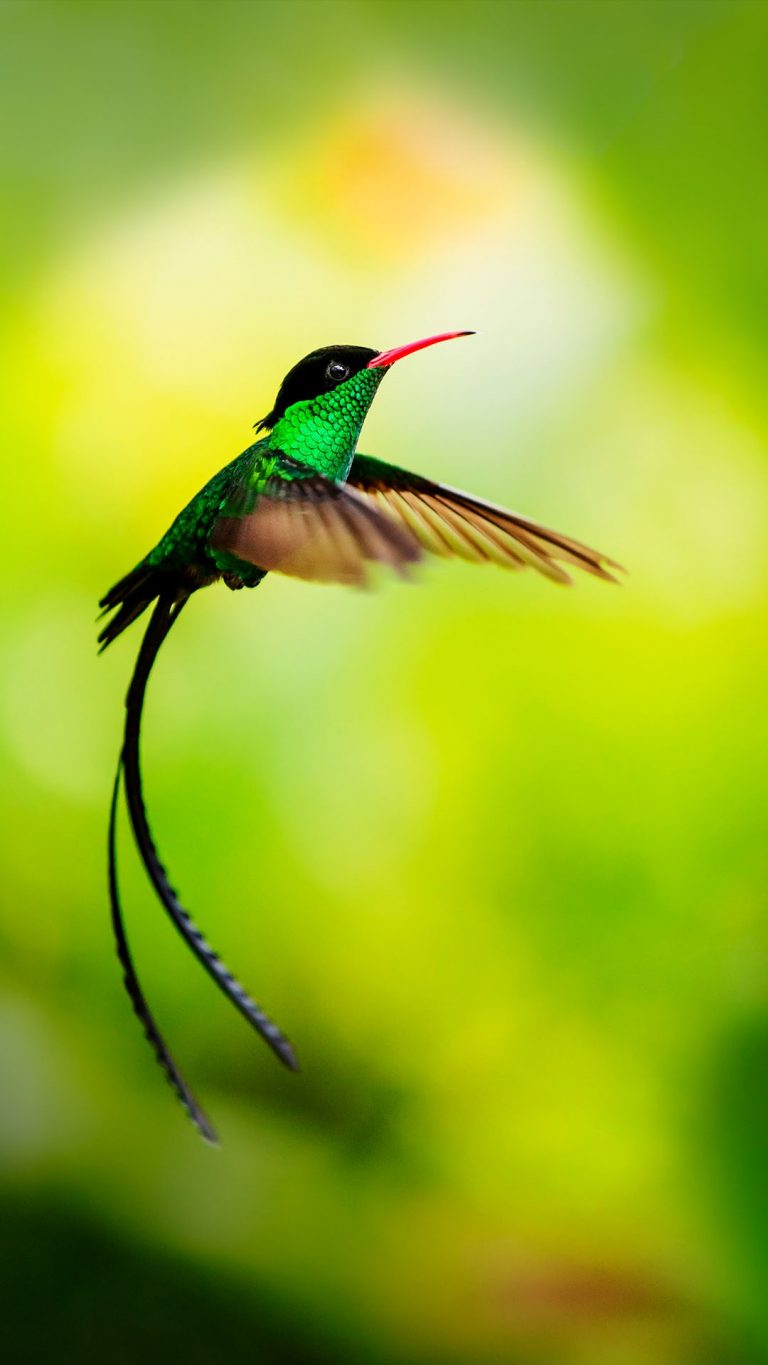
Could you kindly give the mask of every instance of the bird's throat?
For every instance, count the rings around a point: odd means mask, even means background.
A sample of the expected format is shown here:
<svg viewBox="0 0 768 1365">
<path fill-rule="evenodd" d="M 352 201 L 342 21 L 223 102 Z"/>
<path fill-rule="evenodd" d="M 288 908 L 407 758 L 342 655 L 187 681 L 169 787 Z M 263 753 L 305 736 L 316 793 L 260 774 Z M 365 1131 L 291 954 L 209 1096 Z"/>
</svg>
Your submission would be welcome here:
<svg viewBox="0 0 768 1365">
<path fill-rule="evenodd" d="M 330 479 L 345 480 L 350 468 L 364 420 L 386 369 L 364 369 L 328 393 L 292 404 L 274 426 L 266 441 L 268 448 L 279 450 Z"/>
</svg>

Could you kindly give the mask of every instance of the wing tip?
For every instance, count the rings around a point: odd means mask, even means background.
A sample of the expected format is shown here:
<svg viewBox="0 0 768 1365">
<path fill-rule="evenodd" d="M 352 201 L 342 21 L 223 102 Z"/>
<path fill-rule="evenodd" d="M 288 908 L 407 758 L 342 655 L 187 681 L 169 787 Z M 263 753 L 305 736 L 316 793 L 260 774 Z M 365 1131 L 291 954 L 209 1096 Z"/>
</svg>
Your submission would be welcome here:
<svg viewBox="0 0 768 1365">
<path fill-rule="evenodd" d="M 595 567 L 595 571 L 602 580 L 619 587 L 623 586 L 623 582 L 622 578 L 616 576 L 617 573 L 625 577 L 629 577 L 629 571 L 621 564 L 605 555 L 600 555 Z M 609 572 L 613 570 L 616 572 Z"/>
</svg>

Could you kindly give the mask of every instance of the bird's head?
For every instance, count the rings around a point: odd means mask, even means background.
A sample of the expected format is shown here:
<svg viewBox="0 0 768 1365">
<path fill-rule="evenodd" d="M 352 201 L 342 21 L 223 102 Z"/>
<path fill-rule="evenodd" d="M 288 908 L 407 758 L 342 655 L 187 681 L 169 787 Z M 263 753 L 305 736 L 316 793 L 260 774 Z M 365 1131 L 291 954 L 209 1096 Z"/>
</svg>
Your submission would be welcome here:
<svg viewBox="0 0 768 1365">
<path fill-rule="evenodd" d="M 461 331 L 440 334 L 382 352 L 366 347 L 351 345 L 326 346 L 309 353 L 288 372 L 281 385 L 272 410 L 256 425 L 256 430 L 272 430 L 270 441 L 300 458 L 302 444 L 308 444 L 314 449 L 319 442 L 336 447 L 348 447 L 351 457 L 364 419 L 383 377 L 391 366 L 403 357 L 442 341 L 471 334 Z"/>
</svg>

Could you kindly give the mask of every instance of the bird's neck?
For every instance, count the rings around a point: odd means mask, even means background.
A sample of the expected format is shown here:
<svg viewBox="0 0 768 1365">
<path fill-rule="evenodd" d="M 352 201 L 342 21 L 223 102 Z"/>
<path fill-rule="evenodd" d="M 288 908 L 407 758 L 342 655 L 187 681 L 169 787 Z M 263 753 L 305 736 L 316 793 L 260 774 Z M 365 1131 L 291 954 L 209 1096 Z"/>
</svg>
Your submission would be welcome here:
<svg viewBox="0 0 768 1365">
<path fill-rule="evenodd" d="M 344 480 L 348 474 L 363 423 L 385 371 L 381 368 L 365 369 L 327 394 L 292 404 L 274 426 L 266 441 L 268 448 L 280 451 L 331 479 Z"/>
</svg>

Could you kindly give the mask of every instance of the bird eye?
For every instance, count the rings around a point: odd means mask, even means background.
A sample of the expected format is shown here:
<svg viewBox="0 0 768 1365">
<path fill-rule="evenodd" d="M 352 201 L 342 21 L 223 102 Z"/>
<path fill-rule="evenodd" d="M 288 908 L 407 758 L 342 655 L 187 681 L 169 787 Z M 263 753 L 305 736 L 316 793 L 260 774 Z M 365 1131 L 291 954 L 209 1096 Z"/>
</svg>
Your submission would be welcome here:
<svg viewBox="0 0 768 1365">
<path fill-rule="evenodd" d="M 339 383 L 346 379 L 349 375 L 349 367 L 337 360 L 331 360 L 326 368 L 326 375 L 328 379 L 334 383 Z"/>
</svg>

